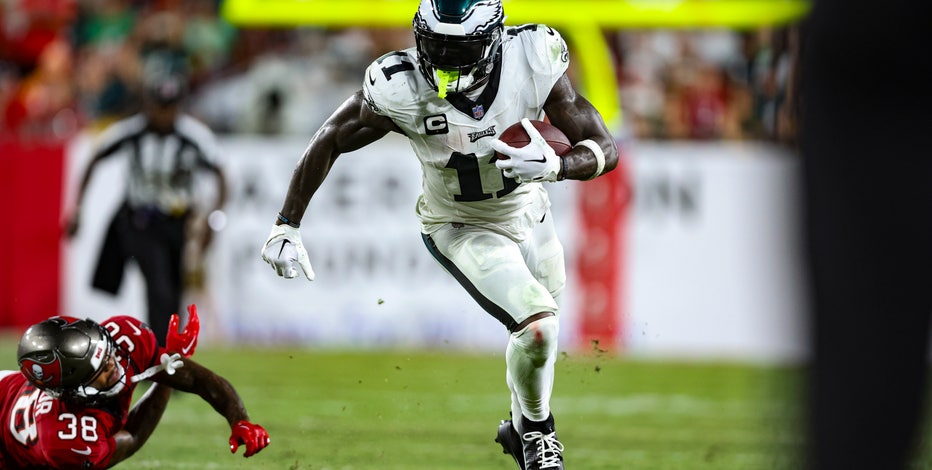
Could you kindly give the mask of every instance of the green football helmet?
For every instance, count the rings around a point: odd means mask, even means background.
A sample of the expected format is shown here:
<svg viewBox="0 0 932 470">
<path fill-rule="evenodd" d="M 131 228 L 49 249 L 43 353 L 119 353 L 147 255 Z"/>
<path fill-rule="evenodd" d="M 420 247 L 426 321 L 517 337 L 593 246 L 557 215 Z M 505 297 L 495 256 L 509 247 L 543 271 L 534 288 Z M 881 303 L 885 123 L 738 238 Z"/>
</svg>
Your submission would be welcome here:
<svg viewBox="0 0 932 470">
<path fill-rule="evenodd" d="M 419 67 L 427 82 L 443 97 L 448 93 L 459 93 L 474 89 L 486 83 L 493 68 L 501 45 L 505 18 L 501 0 L 422 0 L 413 21 Z"/>
</svg>

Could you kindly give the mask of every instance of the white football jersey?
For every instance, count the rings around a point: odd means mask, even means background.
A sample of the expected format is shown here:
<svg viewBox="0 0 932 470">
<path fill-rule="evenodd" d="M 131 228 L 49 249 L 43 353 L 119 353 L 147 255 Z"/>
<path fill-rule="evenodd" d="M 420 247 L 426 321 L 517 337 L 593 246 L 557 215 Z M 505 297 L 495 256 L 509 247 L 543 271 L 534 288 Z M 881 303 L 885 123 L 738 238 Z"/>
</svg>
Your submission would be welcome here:
<svg viewBox="0 0 932 470">
<path fill-rule="evenodd" d="M 407 136 L 422 167 L 423 185 L 417 206 L 417 213 L 424 233 L 432 233 L 445 223 L 454 222 L 484 226 L 519 240 L 543 217 L 550 204 L 546 191 L 540 183 L 520 184 L 504 176 L 494 164 L 495 155 L 488 143 L 510 126 L 524 118 L 539 119 L 543 117 L 543 106 L 553 86 L 569 66 L 567 45 L 556 30 L 539 23 L 505 28 L 501 50 L 501 65 L 494 68 L 489 81 L 478 95 L 471 93 L 472 99 L 460 94 L 448 94 L 444 100 L 429 85 L 418 69 L 417 53 L 415 47 L 382 55 L 368 67 L 363 86 L 366 101 L 374 112 L 392 119 Z"/>
</svg>

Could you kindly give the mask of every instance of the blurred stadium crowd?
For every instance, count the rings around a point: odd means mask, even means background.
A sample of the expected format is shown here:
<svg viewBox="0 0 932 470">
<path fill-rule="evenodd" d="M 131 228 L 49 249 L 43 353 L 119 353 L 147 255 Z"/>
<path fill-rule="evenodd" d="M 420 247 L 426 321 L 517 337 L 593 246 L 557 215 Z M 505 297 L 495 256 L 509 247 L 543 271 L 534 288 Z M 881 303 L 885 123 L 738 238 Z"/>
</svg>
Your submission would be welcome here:
<svg viewBox="0 0 932 470">
<path fill-rule="evenodd" d="M 363 69 L 383 52 L 414 45 L 410 28 L 388 29 L 236 28 L 218 16 L 218 0 L 1 0 L 0 5 L 0 131 L 21 141 L 66 139 L 82 128 L 103 126 L 138 109 L 143 69 L 141 58 L 150 50 L 174 50 L 184 59 L 190 78 L 189 111 L 219 133 L 312 134 L 330 111 L 360 86 Z M 742 32 L 719 30 L 692 31 L 648 30 L 606 32 L 618 66 L 616 71 L 627 134 L 644 139 L 762 139 L 793 143 L 795 132 L 793 97 L 797 30 L 793 27 Z"/>
<path fill-rule="evenodd" d="M 639 138 L 668 139 L 747 139 L 772 140 L 788 144 L 795 144 L 798 77 L 799 26 L 738 32 L 719 30 L 693 31 L 623 31 L 614 33 L 620 96 L 625 119 L 633 134 Z"/>
</svg>

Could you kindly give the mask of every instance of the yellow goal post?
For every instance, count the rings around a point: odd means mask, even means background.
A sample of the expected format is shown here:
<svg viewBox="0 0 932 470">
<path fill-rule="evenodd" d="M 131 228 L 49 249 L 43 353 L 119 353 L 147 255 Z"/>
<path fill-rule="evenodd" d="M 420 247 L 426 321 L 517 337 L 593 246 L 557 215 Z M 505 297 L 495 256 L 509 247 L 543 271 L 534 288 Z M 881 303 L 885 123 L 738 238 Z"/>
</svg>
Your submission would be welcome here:
<svg viewBox="0 0 932 470">
<path fill-rule="evenodd" d="M 503 0 L 507 24 L 542 23 L 556 27 L 565 35 L 574 49 L 573 58 L 580 73 L 580 81 L 586 95 L 612 127 L 620 124 L 621 114 L 614 65 L 603 31 L 623 29 L 672 28 L 683 29 L 724 28 L 742 30 L 786 25 L 797 21 L 806 15 L 811 7 L 810 1 L 803 0 Z M 233 25 L 240 27 L 297 27 L 304 26 L 327 27 L 409 27 L 417 5 L 415 0 L 224 0 L 221 6 L 221 15 Z"/>
</svg>

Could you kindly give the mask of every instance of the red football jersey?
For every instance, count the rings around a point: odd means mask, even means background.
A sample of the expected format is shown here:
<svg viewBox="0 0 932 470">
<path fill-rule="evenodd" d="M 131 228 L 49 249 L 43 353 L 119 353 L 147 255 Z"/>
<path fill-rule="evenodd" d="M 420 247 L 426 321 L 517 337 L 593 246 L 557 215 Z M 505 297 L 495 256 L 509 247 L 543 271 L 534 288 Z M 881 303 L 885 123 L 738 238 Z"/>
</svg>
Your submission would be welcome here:
<svg viewBox="0 0 932 470">
<path fill-rule="evenodd" d="M 159 357 L 164 350 L 158 346 L 154 333 L 147 325 L 129 316 L 117 316 L 100 322 L 110 333 L 119 348 L 118 361 L 125 371 L 124 387 L 114 399 L 102 406 L 92 407 L 70 404 L 52 397 L 35 387 L 19 372 L 0 372 L 0 423 L 3 427 L 0 457 L 0 469 L 69 468 L 102 469 L 107 467 L 115 449 L 114 435 L 124 426 L 132 400 L 135 384 L 131 378 L 148 368 L 160 364 Z"/>
</svg>

